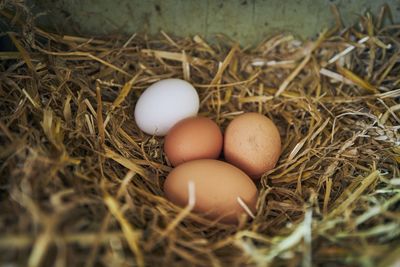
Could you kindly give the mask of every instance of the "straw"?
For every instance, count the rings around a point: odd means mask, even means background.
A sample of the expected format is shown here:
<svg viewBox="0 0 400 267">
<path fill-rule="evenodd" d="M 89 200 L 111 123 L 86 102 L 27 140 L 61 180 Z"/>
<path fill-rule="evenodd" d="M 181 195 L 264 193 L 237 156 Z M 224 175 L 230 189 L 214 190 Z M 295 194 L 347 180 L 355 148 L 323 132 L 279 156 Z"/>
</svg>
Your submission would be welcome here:
<svg viewBox="0 0 400 267">
<path fill-rule="evenodd" d="M 290 34 L 271 35 L 255 46 L 244 48 L 220 34 L 211 43 L 201 36 L 177 37 L 165 31 L 153 36 L 138 33 L 98 37 L 51 33 L 34 25 L 36 20 L 22 1 L 6 1 L 0 8 L 1 20 L 11 25 L 8 35 L 16 50 L 0 52 L 0 233 L 0 265 L 33 266 L 373 266 L 395 266 L 399 262 L 400 230 L 400 135 L 399 130 L 400 64 L 400 25 L 393 24 L 389 8 L 385 4 L 377 15 L 363 14 L 356 25 L 343 25 L 338 7 L 332 6 L 335 26 L 320 33 L 319 38 L 300 41 Z M 252 212 L 241 197 L 237 199 L 245 214 L 238 225 L 227 225 L 195 212 L 194 184 L 188 183 L 190 200 L 185 207 L 178 207 L 165 198 L 162 185 L 172 168 L 163 150 L 164 138 L 146 135 L 135 124 L 133 112 L 136 101 L 146 88 L 155 82 L 167 78 L 185 79 L 194 85 L 200 96 L 200 115 L 214 119 L 223 131 L 232 119 L 245 112 L 258 112 L 270 118 L 278 127 L 282 141 L 282 153 L 276 167 L 263 175 L 256 183 L 259 193 L 257 211 Z"/>
</svg>

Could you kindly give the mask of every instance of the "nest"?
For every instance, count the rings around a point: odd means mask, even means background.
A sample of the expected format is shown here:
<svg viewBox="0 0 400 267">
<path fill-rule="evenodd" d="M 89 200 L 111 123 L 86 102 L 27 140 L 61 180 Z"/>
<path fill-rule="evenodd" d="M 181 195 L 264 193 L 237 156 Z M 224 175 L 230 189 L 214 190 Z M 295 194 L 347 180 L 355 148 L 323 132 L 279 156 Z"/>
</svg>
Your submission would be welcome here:
<svg viewBox="0 0 400 267">
<path fill-rule="evenodd" d="M 1 5 L 0 14 L 13 30 L 7 33 L 16 51 L 0 51 L 0 233 L 0 261 L 11 266 L 356 266 L 398 266 L 400 259 L 400 137 L 399 133 L 400 117 L 400 25 L 390 24 L 390 12 L 385 5 L 379 14 L 361 16 L 359 23 L 351 27 L 344 27 L 336 10 L 336 26 L 323 32 L 314 40 L 300 41 L 291 35 L 278 35 L 268 38 L 255 47 L 244 48 L 224 36 L 215 36 L 215 43 L 208 43 L 200 37 L 175 38 L 163 32 L 158 36 L 137 35 L 90 38 L 49 33 L 35 26 L 33 17 L 21 1 L 11 1 Z M 257 185 L 260 192 L 255 219 L 238 225 L 224 225 L 192 213 L 190 209 L 176 207 L 163 197 L 162 184 L 171 168 L 163 151 L 163 138 L 145 135 L 135 125 L 133 114 L 135 103 L 143 90 L 158 80 L 172 77 L 186 79 L 197 88 L 201 101 L 200 114 L 215 120 L 223 129 L 238 114 L 249 111 L 265 114 L 277 124 L 282 137 L 283 151 L 276 168 L 265 174 Z"/>
</svg>

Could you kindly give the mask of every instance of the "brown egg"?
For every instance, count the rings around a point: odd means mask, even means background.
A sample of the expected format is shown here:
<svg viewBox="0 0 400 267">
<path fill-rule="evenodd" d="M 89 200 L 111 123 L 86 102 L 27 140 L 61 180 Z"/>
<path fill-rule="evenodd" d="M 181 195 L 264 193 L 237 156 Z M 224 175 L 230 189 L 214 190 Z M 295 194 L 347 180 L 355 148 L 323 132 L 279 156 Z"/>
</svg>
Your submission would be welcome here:
<svg viewBox="0 0 400 267">
<path fill-rule="evenodd" d="M 216 123 L 210 119 L 205 117 L 191 117 L 178 122 L 168 133 L 165 139 L 164 150 L 169 160 L 173 166 L 177 166 L 181 163 L 197 159 L 217 159 L 221 153 L 223 142 L 223 137 L 220 129 Z"/>
<path fill-rule="evenodd" d="M 167 199 L 179 206 L 183 207 L 188 205 L 188 185 L 191 180 L 194 185 L 195 205 L 193 211 L 202 214 L 210 219 L 220 219 L 221 222 L 230 224 L 237 223 L 239 215 L 247 213 L 238 201 L 238 196 L 244 202 L 254 215 L 257 200 L 258 192 L 254 183 L 244 172 L 232 165 L 221 161 L 209 159 L 201 159 L 184 163 L 173 169 L 167 178 L 164 184 L 164 190 Z"/>
<path fill-rule="evenodd" d="M 228 126 L 225 132 L 224 139 L 224 154 L 226 161 L 238 167 L 254 179 L 259 179 L 261 175 L 275 167 L 281 153 L 281 141 L 279 131 L 273 122 L 263 115 L 256 113 L 246 113 L 234 119 Z"/>
</svg>

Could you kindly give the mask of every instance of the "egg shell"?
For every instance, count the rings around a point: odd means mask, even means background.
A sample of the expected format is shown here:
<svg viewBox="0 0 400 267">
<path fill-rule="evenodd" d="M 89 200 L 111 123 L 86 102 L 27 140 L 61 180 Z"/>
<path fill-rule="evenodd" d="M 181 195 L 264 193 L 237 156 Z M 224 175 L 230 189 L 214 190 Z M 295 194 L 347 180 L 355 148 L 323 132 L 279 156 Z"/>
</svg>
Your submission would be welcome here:
<svg viewBox="0 0 400 267">
<path fill-rule="evenodd" d="M 279 132 L 275 124 L 270 119 L 263 115 L 256 113 L 245 113 L 235 118 L 228 126 L 224 135 L 224 156 L 226 161 L 238 167 L 254 179 L 259 179 L 261 175 L 275 167 L 281 153 L 281 140 Z"/>
<path fill-rule="evenodd" d="M 199 97 L 194 87 L 189 83 L 183 80 L 177 79 L 164 79 L 153 84 L 144 91 L 137 101 L 135 108 L 135 120 L 138 127 L 147 134 L 160 136 L 164 136 L 176 123 L 185 118 L 197 115 L 199 107 Z"/>
<path fill-rule="evenodd" d="M 253 213 L 255 212 L 258 193 L 257 189 L 253 181 L 244 172 L 232 165 L 221 161 L 210 159 L 201 159 L 184 163 L 173 169 L 167 177 L 164 186 L 166 198 L 177 205 L 183 207 L 188 204 L 188 185 L 190 180 L 194 183 L 195 193 L 195 205 L 193 211 L 202 214 L 210 219 L 221 219 L 220 222 L 231 224 L 237 223 L 240 215 L 246 213 L 242 206 L 238 202 L 237 198 L 240 197 Z"/>
<path fill-rule="evenodd" d="M 223 142 L 223 137 L 220 129 L 216 123 L 210 119 L 205 117 L 190 117 L 179 122 L 170 129 L 165 139 L 164 150 L 169 160 L 174 167 L 182 163 L 197 159 L 217 159 L 221 153 Z"/>
</svg>

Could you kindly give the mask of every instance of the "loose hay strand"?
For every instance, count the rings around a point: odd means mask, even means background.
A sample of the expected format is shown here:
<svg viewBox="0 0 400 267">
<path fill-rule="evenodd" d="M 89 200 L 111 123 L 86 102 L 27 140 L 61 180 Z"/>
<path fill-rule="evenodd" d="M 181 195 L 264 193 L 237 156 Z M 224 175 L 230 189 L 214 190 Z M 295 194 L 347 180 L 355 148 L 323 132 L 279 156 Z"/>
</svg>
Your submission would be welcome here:
<svg viewBox="0 0 400 267">
<path fill-rule="evenodd" d="M 239 204 L 245 211 L 249 216 L 250 217 L 253 219 L 255 218 L 255 216 L 248 206 L 247 205 L 243 200 L 242 198 L 238 197 L 237 196 L 237 201 Z"/>
<path fill-rule="evenodd" d="M 108 207 L 113 215 L 117 219 L 120 224 L 126 240 L 127 241 L 130 248 L 135 255 L 136 257 L 136 261 L 138 266 L 141 267 L 145 266 L 144 263 L 144 259 L 141 251 L 139 247 L 139 233 L 132 228 L 132 227 L 121 212 L 120 213 L 119 207 L 115 199 L 113 198 L 109 195 L 105 195 L 104 200 L 105 203 Z"/>
<path fill-rule="evenodd" d="M 186 216 L 188 216 L 195 206 L 196 202 L 195 191 L 195 186 L 194 182 L 189 180 L 188 183 L 188 203 L 184 209 L 180 212 L 172 222 L 170 222 L 165 230 L 161 232 L 157 243 L 172 231 Z"/>
<path fill-rule="evenodd" d="M 376 170 L 364 179 L 362 181 L 355 191 L 349 194 L 348 195 L 348 191 L 343 193 L 346 194 L 345 200 L 338 205 L 337 207 L 330 211 L 329 216 L 328 214 L 327 218 L 334 217 L 342 213 L 364 192 L 377 178 L 380 172 Z"/>
</svg>

